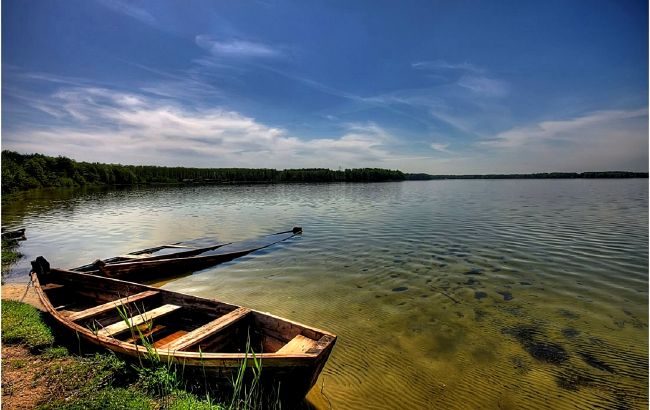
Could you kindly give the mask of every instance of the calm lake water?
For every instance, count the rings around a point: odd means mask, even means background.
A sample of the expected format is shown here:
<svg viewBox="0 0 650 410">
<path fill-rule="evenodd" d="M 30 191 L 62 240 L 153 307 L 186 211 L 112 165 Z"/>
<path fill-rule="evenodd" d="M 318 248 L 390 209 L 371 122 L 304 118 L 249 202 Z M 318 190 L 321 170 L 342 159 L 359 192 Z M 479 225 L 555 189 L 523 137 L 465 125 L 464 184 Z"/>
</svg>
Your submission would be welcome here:
<svg viewBox="0 0 650 410">
<path fill-rule="evenodd" d="M 230 242 L 302 226 L 303 235 L 253 255 L 165 283 L 164 288 L 218 299 L 276 314 L 337 333 L 340 339 L 309 400 L 319 408 L 482 408 L 648 408 L 648 179 L 638 180 L 521 180 L 412 182 L 369 184 L 285 185 L 174 187 L 120 190 L 44 191 L 26 194 L 2 207 L 2 225 L 26 226 L 28 239 L 20 247 L 25 257 L 5 280 L 26 281 L 29 260 L 43 254 L 54 266 L 69 267 L 154 245 L 207 236 Z"/>
</svg>

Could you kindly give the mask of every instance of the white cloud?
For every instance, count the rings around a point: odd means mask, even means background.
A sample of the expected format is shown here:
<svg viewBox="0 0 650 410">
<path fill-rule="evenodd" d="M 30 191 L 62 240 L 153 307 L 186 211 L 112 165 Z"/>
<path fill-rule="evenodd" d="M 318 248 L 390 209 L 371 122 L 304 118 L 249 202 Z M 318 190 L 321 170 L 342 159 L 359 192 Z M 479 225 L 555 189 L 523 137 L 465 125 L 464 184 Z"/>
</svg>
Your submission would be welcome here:
<svg viewBox="0 0 650 410">
<path fill-rule="evenodd" d="M 56 117 L 67 119 L 68 125 L 6 131 L 3 140 L 6 148 L 27 152 L 39 152 L 54 155 L 66 155 L 80 160 L 140 164 L 203 166 L 207 167 L 230 166 L 286 168 L 291 167 L 352 167 L 373 166 L 391 156 L 386 145 L 393 139 L 390 134 L 375 124 L 346 124 L 342 135 L 311 139 L 304 139 L 292 136 L 284 129 L 269 126 L 236 112 L 220 109 L 190 109 L 180 106 L 169 100 L 155 100 L 142 95 L 118 92 L 102 88 L 85 87 L 62 90 L 53 95 L 47 106 L 55 110 Z"/>
<path fill-rule="evenodd" d="M 207 50 L 212 54 L 222 56 L 226 55 L 230 56 L 247 57 L 276 57 L 282 54 L 280 50 L 265 44 L 261 43 L 237 39 L 220 40 L 208 35 L 197 35 L 194 42 L 200 47 Z"/>
<path fill-rule="evenodd" d="M 514 128 L 498 134 L 492 139 L 477 142 L 476 147 L 483 150 L 482 161 L 486 169 L 498 170 L 504 172 L 588 171 L 622 170 L 641 171 L 648 169 L 648 108 L 633 110 L 615 110 L 594 112 L 578 117 L 560 120 L 543 121 L 529 126 Z"/>
<path fill-rule="evenodd" d="M 497 148 L 510 148 L 527 145 L 535 145 L 544 144 L 554 140 L 577 140 L 588 141 L 597 128 L 609 128 L 614 123 L 625 120 L 648 116 L 648 108 L 628 111 L 603 111 L 595 112 L 579 117 L 569 119 L 545 121 L 525 127 L 514 128 L 498 134 L 494 139 L 480 141 L 478 145 Z"/>
</svg>

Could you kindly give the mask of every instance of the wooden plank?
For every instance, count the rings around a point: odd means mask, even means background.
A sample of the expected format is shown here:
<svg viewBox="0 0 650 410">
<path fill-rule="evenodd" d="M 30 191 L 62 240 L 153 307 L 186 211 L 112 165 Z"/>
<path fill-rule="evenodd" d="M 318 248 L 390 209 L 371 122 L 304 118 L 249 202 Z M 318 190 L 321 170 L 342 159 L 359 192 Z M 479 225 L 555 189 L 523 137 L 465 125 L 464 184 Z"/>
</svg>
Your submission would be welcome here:
<svg viewBox="0 0 650 410">
<path fill-rule="evenodd" d="M 161 339 L 154 342 L 153 345 L 156 348 L 160 348 L 158 347 L 163 346 L 170 343 L 187 334 L 188 332 L 184 330 L 179 330 L 175 332 L 162 338 Z"/>
<path fill-rule="evenodd" d="M 317 342 L 312 339 L 306 337 L 299 334 L 286 344 L 280 349 L 275 353 L 280 354 L 302 354 L 313 348 L 317 347 Z"/>
<path fill-rule="evenodd" d="M 136 343 L 142 340 L 140 334 L 144 337 L 149 337 L 154 334 L 158 332 L 166 329 L 166 326 L 158 324 L 153 326 L 149 329 L 142 325 L 139 327 L 140 331 L 123 341 L 126 343 Z"/>
<path fill-rule="evenodd" d="M 167 344 L 164 344 L 157 347 L 158 349 L 177 350 L 183 350 L 200 342 L 242 319 L 252 311 L 246 307 L 241 307 L 206 324 Z"/>
<path fill-rule="evenodd" d="M 91 308 L 77 312 L 67 318 L 74 321 L 88 318 L 111 310 L 117 307 L 149 297 L 156 295 L 160 292 L 149 290 L 132 295 Z"/>
<path fill-rule="evenodd" d="M 103 336 L 112 336 L 127 330 L 131 327 L 138 326 L 154 319 L 168 314 L 176 310 L 181 308 L 181 306 L 166 304 L 150 311 L 144 312 L 141 314 L 136 315 L 128 319 L 128 323 L 124 319 L 118 322 L 108 326 L 98 331 L 96 335 Z"/>
</svg>

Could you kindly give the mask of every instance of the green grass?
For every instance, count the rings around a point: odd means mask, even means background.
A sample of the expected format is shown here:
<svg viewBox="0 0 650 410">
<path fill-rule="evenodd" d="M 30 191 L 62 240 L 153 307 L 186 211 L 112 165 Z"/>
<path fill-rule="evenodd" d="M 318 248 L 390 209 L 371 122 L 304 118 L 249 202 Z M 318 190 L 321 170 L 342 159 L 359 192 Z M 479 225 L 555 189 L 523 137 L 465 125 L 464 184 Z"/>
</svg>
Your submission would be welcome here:
<svg viewBox="0 0 650 410">
<path fill-rule="evenodd" d="M 64 346 L 54 346 L 55 341 L 51 330 L 43 321 L 41 312 L 29 305 L 19 302 L 2 300 L 2 342 L 25 346 L 39 355 L 13 363 L 15 369 L 26 367 L 37 361 L 39 367 L 33 383 L 47 385 L 48 396 L 38 408 L 42 410 L 120 409 L 221 410 L 279 408 L 280 403 L 263 394 L 259 382 L 263 364 L 247 345 L 247 359 L 243 362 L 238 375 L 231 381 L 230 392 L 222 387 L 210 386 L 209 380 L 203 375 L 203 380 L 194 380 L 192 384 L 199 382 L 205 386 L 198 395 L 185 390 L 190 382 L 182 378 L 173 364 L 163 363 L 152 348 L 139 364 L 128 364 L 111 352 L 86 355 L 70 354 Z M 252 382 L 244 382 L 244 374 L 252 373 Z M 140 332 L 144 345 L 150 347 L 151 341 L 144 338 Z M 216 392 L 220 400 L 216 401 L 210 395 Z M 248 368 L 246 363 L 251 361 L 253 366 Z"/>
<path fill-rule="evenodd" d="M 43 322 L 40 311 L 30 305 L 13 301 L 3 300 L 1 304 L 2 330 L 2 342 L 9 344 L 19 344 L 27 346 L 31 350 L 38 350 L 52 345 L 54 341 L 54 337 L 50 328 Z"/>
<path fill-rule="evenodd" d="M 143 393 L 133 389 L 125 388 L 114 388 L 110 387 L 98 391 L 94 394 L 86 395 L 68 402 L 64 399 L 51 402 L 39 407 L 40 410 L 147 410 L 155 408 L 154 402 Z"/>
<path fill-rule="evenodd" d="M 43 350 L 42 355 L 43 358 L 49 359 L 53 359 L 65 357 L 69 355 L 68 349 L 62 346 L 57 346 L 55 347 L 49 347 Z"/>
<path fill-rule="evenodd" d="M 211 400 L 202 400 L 193 395 L 186 392 L 178 392 L 175 396 L 169 407 L 169 410 L 226 410 L 226 407 L 215 403 L 212 403 Z"/>
</svg>

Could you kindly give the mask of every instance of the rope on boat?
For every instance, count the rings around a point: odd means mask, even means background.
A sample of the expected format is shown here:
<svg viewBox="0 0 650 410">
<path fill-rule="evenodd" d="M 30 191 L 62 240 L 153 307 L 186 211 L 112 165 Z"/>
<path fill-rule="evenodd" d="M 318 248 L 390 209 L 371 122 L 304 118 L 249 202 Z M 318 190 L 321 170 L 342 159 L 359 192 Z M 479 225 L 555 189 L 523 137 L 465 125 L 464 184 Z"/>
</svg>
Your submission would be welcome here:
<svg viewBox="0 0 650 410">
<path fill-rule="evenodd" d="M 324 391 L 324 386 L 325 378 L 323 375 L 323 379 L 321 383 L 321 387 L 320 392 L 321 396 L 325 398 L 327 401 L 329 410 L 332 410 L 332 404 L 330 400 Z"/>
</svg>

